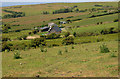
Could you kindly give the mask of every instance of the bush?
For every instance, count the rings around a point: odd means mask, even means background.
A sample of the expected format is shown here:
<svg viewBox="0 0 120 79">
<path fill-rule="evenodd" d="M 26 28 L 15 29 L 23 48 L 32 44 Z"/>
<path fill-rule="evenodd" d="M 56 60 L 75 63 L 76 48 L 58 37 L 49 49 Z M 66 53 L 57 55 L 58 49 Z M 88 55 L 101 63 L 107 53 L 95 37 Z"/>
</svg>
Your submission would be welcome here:
<svg viewBox="0 0 120 79">
<path fill-rule="evenodd" d="M 102 30 L 101 33 L 102 34 L 112 34 L 113 32 L 114 27 L 110 27 L 112 28 Z"/>
<path fill-rule="evenodd" d="M 114 54 L 116 53 L 111 53 L 110 56 L 113 57 L 118 57 Z"/>
<path fill-rule="evenodd" d="M 52 45 L 48 45 L 48 48 L 54 47 Z"/>
<path fill-rule="evenodd" d="M 52 46 L 60 46 L 57 44 L 52 44 Z"/>
<path fill-rule="evenodd" d="M 58 52 L 58 55 L 62 55 L 62 51 L 60 49 Z"/>
<path fill-rule="evenodd" d="M 2 51 L 9 50 L 10 50 L 10 45 L 9 47 L 8 43 L 4 42 L 2 45 Z"/>
<path fill-rule="evenodd" d="M 68 38 L 67 36 L 64 40 L 63 38 L 62 44 L 67 45 L 74 44 L 74 38 L 70 36 Z"/>
<path fill-rule="evenodd" d="M 47 49 L 45 49 L 44 52 L 47 52 Z"/>
<path fill-rule="evenodd" d="M 77 36 L 76 32 L 74 32 L 73 35 L 75 38 Z"/>
<path fill-rule="evenodd" d="M 70 34 L 70 32 L 65 32 L 64 35 L 66 37 L 68 37 Z"/>
<path fill-rule="evenodd" d="M 18 52 L 17 50 L 14 54 L 14 59 L 20 59 L 21 58 L 19 50 Z"/>
<path fill-rule="evenodd" d="M 74 46 L 72 44 L 72 49 L 74 49 Z"/>
<path fill-rule="evenodd" d="M 118 22 L 120 20 L 116 19 L 112 22 Z"/>
<path fill-rule="evenodd" d="M 60 37 L 60 34 L 52 33 L 49 35 L 48 34 L 46 38 L 49 39 L 55 39 Z"/>
<path fill-rule="evenodd" d="M 33 33 L 29 32 L 28 34 L 31 35 Z"/>
<path fill-rule="evenodd" d="M 32 33 L 35 34 L 38 32 L 35 30 L 33 30 Z"/>
<path fill-rule="evenodd" d="M 41 52 L 45 52 L 44 51 L 43 47 L 40 48 Z"/>
<path fill-rule="evenodd" d="M 2 37 L 2 42 L 9 41 L 10 41 L 10 38 L 6 37 Z"/>
<path fill-rule="evenodd" d="M 108 53 L 109 51 L 108 47 L 104 44 L 103 43 L 100 47 L 100 53 Z"/>
<path fill-rule="evenodd" d="M 22 37 L 25 41 L 27 37 L 27 35 L 24 35 Z"/>
<path fill-rule="evenodd" d="M 103 41 L 105 39 L 101 38 L 97 38 L 97 42 Z"/>
<path fill-rule="evenodd" d="M 45 38 L 40 37 L 42 38 L 37 38 L 31 41 L 31 43 L 32 47 L 36 47 L 34 48 L 41 46 L 39 45 L 45 46 L 46 45 Z"/>
<path fill-rule="evenodd" d="M 65 52 L 68 52 L 68 50 L 65 46 Z"/>
<path fill-rule="evenodd" d="M 21 37 L 17 37 L 18 40 L 22 40 L 22 38 Z"/>
</svg>

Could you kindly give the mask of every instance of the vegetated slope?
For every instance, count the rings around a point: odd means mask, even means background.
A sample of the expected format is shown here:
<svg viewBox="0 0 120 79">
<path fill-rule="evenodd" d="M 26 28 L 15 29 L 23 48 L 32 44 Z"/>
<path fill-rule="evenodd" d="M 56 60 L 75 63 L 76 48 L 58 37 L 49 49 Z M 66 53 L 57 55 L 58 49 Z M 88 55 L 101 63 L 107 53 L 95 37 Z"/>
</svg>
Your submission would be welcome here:
<svg viewBox="0 0 120 79">
<path fill-rule="evenodd" d="M 21 6 L 23 5 L 19 6 L 7 7 L 2 8 L 5 9 L 9 10 L 18 11 L 25 12 L 26 16 L 28 16 L 41 15 L 41 14 L 43 11 L 47 11 L 51 13 L 53 12 L 51 11 L 57 10 L 63 8 L 67 8 L 75 6 L 78 6 L 78 9 L 88 9 L 96 7 L 94 5 L 98 4 L 99 5 L 107 6 L 110 5 L 108 6 L 118 7 L 118 3 L 116 2 L 90 2 L 88 3 L 51 3 L 45 4 L 31 5 L 25 5 Z M 98 6 L 97 8 L 99 8 Z"/>
<path fill-rule="evenodd" d="M 102 23 L 107 22 L 113 22 L 113 20 L 118 18 L 118 14 L 114 14 L 112 15 L 101 16 L 99 17 L 89 18 L 78 21 L 68 24 L 64 25 L 67 26 L 81 26 L 95 24 L 95 25 L 99 22 L 104 22 Z"/>
<path fill-rule="evenodd" d="M 70 77 L 74 76 L 79 77 L 114 77 L 112 76 L 117 77 L 118 75 L 117 76 L 118 70 L 117 72 L 118 67 L 118 50 L 117 45 L 118 47 L 117 41 L 112 41 L 108 42 L 105 42 L 110 50 L 110 52 L 108 53 L 100 53 L 100 51 L 99 47 L 102 43 L 103 42 L 95 43 L 91 43 L 78 45 L 74 45 L 74 49 L 70 48 L 73 46 L 67 46 L 57 47 L 47 48 L 47 51 L 49 52 L 41 52 L 39 48 L 35 49 L 31 49 L 26 51 L 20 51 L 21 53 L 22 59 L 13 59 L 13 52 L 5 53 L 3 53 L 3 77 L 7 76 L 18 77 L 31 77 L 35 76 L 39 74 L 42 77 L 47 77 L 45 76 L 52 77 L 61 77 L 59 76 L 66 77 Z M 61 50 L 62 51 L 62 55 L 58 55 L 59 50 Z M 111 54 L 114 53 L 117 57 L 111 57 Z M 65 47 L 68 49 L 68 52 L 65 52 Z"/>
<path fill-rule="evenodd" d="M 118 29 L 118 22 L 113 22 L 115 23 L 110 23 L 98 25 L 92 25 L 84 27 L 76 28 L 71 29 L 73 30 L 68 29 L 68 31 L 73 32 L 71 33 L 75 32 L 80 33 L 89 32 L 93 32 L 94 33 L 95 32 L 100 33 L 102 30 L 107 29 L 112 27 L 116 29 Z"/>
<path fill-rule="evenodd" d="M 14 27 L 12 28 L 13 30 L 33 28 L 33 27 L 38 26 L 44 24 L 46 24 L 50 22 L 54 22 L 49 20 L 59 18 L 62 18 L 60 17 L 64 18 L 72 16 L 76 16 L 78 17 L 79 15 L 81 20 L 82 18 L 81 14 L 82 15 L 90 13 L 88 12 L 79 12 L 81 13 L 76 12 L 64 13 L 56 14 L 52 14 L 53 11 L 61 9 L 73 7 L 73 6 L 77 6 L 78 9 L 81 10 L 95 8 L 100 8 L 102 7 L 98 7 L 94 6 L 97 5 L 108 6 L 117 7 L 117 2 L 107 2 L 103 3 L 95 2 L 97 3 L 92 2 L 94 3 L 90 2 L 92 3 L 54 3 L 46 4 L 32 5 L 16 6 L 8 7 L 4 7 L 3 9 L 11 11 L 19 12 L 23 12 L 26 14 L 24 15 L 26 16 L 17 18 L 3 19 L 4 24 L 5 23 L 10 23 L 12 25 L 19 25 L 17 24 L 21 25 L 18 27 Z M 51 13 L 49 14 L 45 14 L 47 15 L 42 14 L 43 11 L 47 11 Z M 65 18 L 64 20 L 66 20 Z M 57 22 L 56 20 L 55 22 Z"/>
</svg>

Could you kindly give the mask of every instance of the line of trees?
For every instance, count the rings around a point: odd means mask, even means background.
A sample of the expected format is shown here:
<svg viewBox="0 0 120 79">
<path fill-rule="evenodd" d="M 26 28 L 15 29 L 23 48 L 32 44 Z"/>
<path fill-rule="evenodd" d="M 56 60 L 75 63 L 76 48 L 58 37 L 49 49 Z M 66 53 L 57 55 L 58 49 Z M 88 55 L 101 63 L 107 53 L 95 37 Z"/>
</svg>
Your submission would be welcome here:
<svg viewBox="0 0 120 79">
<path fill-rule="evenodd" d="M 68 9 L 61 9 L 53 11 L 53 14 L 66 13 L 73 12 L 71 8 L 66 8 Z"/>
<path fill-rule="evenodd" d="M 43 14 L 49 14 L 49 12 L 47 11 L 43 11 L 42 15 Z"/>
<path fill-rule="evenodd" d="M 11 18 L 24 17 L 25 15 L 25 13 L 23 12 L 17 12 L 13 11 L 3 10 L 5 12 L 12 13 L 10 14 L 4 15 L 3 18 Z"/>
</svg>

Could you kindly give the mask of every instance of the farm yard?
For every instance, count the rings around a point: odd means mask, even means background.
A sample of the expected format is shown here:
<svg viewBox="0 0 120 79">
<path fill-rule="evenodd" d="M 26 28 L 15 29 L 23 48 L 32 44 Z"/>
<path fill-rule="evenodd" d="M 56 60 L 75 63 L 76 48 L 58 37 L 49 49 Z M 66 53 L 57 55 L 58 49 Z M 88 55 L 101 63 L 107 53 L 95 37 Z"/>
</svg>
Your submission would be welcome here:
<svg viewBox="0 0 120 79">
<path fill-rule="evenodd" d="M 85 3 L 51 3 L 32 5 L 23 5 L 7 7 L 2 7 L 2 18 L 3 23 L 2 28 L 2 74 L 3 77 L 118 77 L 118 43 L 119 41 L 118 36 L 119 32 L 118 23 L 119 22 L 118 17 L 119 10 L 118 9 L 118 2 L 93 2 Z"/>
</svg>

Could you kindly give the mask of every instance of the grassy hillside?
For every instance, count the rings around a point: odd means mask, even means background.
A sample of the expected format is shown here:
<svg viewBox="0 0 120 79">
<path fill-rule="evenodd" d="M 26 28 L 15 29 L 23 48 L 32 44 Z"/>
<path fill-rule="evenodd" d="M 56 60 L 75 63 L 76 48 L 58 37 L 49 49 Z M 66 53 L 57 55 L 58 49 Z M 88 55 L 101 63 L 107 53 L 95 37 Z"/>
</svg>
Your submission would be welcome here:
<svg viewBox="0 0 120 79">
<path fill-rule="evenodd" d="M 118 18 L 118 14 L 114 14 L 116 15 L 109 15 L 98 17 L 86 19 L 79 21 L 74 22 L 69 24 L 64 25 L 66 26 L 81 26 L 93 24 L 97 24 L 99 22 L 109 22 L 113 21 L 113 20 Z"/>
<path fill-rule="evenodd" d="M 102 30 L 113 27 L 117 29 L 118 29 L 118 22 L 114 23 L 111 23 L 99 25 L 92 25 L 84 27 L 78 28 L 74 28 L 70 31 L 73 32 L 81 33 L 88 32 L 95 32 L 100 33 L 101 31 Z M 69 31 L 71 30 L 69 29 L 68 29 Z"/>
<path fill-rule="evenodd" d="M 22 59 L 18 59 L 18 60 L 13 59 L 13 52 L 5 53 L 3 53 L 3 76 L 26 77 L 30 76 L 28 77 L 36 76 L 37 74 L 41 74 L 39 75 L 43 77 L 49 76 L 47 77 L 60 77 L 60 76 L 64 77 L 69 77 L 73 76 L 80 77 L 101 77 L 99 76 L 106 77 L 115 77 L 119 76 L 117 74 L 118 61 L 117 63 L 118 57 L 110 57 L 113 52 L 116 56 L 118 56 L 118 54 L 117 41 L 112 41 L 110 42 L 105 42 L 110 50 L 110 52 L 108 53 L 100 53 L 99 50 L 100 52 L 99 46 L 103 43 L 101 42 L 97 43 L 93 43 L 78 45 L 74 45 L 74 48 L 76 49 L 72 49 L 71 46 L 66 46 L 68 50 L 68 52 L 65 52 L 65 46 L 60 47 L 48 48 L 47 49 L 48 52 L 41 52 L 39 48 L 26 51 L 20 51 L 21 53 Z M 58 55 L 58 51 L 61 50 L 63 54 L 62 55 Z M 115 51 L 117 52 L 114 52 Z M 23 64 L 20 64 L 21 63 Z"/>
<path fill-rule="evenodd" d="M 50 12 L 57 10 L 66 8 L 75 6 L 79 6 L 77 8 L 80 10 L 95 8 L 100 8 L 102 7 L 97 7 L 93 6 L 96 5 L 111 6 L 115 8 L 118 5 L 117 2 L 109 2 L 101 3 L 97 2 L 99 3 L 51 3 L 47 4 L 33 5 L 16 6 L 10 7 L 4 7 L 3 10 L 5 9 L 6 10 L 20 12 L 25 12 L 25 15 L 27 16 L 23 17 L 13 18 L 7 19 L 3 19 L 3 22 L 8 23 L 10 23 L 12 25 L 18 25 L 19 23 L 20 27 L 13 27 L 11 28 L 15 30 L 19 29 L 23 29 L 28 28 L 30 29 L 36 26 L 39 26 L 43 24 L 48 24 L 46 23 L 53 22 L 49 20 L 59 18 L 63 17 L 64 18 L 72 16 L 76 16 L 82 18 L 82 15 L 86 16 L 90 16 L 88 15 L 84 15 L 90 13 L 88 12 L 79 12 L 81 13 L 73 12 L 68 13 L 54 14 L 54 15 Z M 47 11 L 51 13 L 50 14 L 44 15 L 42 13 L 43 11 Z M 112 16 L 111 17 L 115 18 L 118 16 Z M 7 12 L 3 12 L 3 16 L 4 14 L 5 13 Z M 94 14 L 93 12 L 91 15 Z M 76 26 L 78 24 L 77 22 Z M 88 23 L 87 21 L 86 23 Z M 74 23 L 73 24 L 74 26 Z"/>
<path fill-rule="evenodd" d="M 29 5 L 19 6 L 15 6 L 8 8 L 10 7 L 5 8 L 7 7 L 3 8 L 4 9 L 16 11 L 21 11 L 26 13 L 26 16 L 28 16 L 41 15 L 42 11 L 49 11 L 50 13 L 55 10 L 57 10 L 63 8 L 73 7 L 73 6 L 77 5 L 79 9 L 86 9 L 93 8 L 96 6 L 93 6 L 97 4 L 105 6 L 110 5 L 108 6 L 118 7 L 118 3 L 116 2 L 90 2 L 92 3 L 88 2 L 90 3 L 50 3 L 46 4 L 34 5 Z M 18 7 L 20 8 L 15 8 Z"/>
<path fill-rule="evenodd" d="M 88 2 L 86 3 L 53 3 L 33 5 L 23 5 L 7 7 L 3 7 L 2 10 L 3 13 L 2 16 L 8 16 L 3 18 L 3 24 L 2 29 L 4 33 L 2 33 L 3 39 L 4 39 L 2 43 L 4 49 L 2 53 L 2 63 L 3 69 L 2 76 L 5 77 L 36 77 L 34 76 L 39 75 L 42 77 L 73 77 L 71 76 L 78 77 L 117 77 L 118 75 L 118 41 L 118 34 L 120 30 L 118 28 L 118 15 L 117 11 L 118 3 L 116 2 Z M 50 23 L 53 22 L 59 26 L 57 27 L 61 27 L 62 31 L 58 36 L 59 37 L 54 39 L 52 38 L 47 38 L 51 36 L 47 35 L 42 39 L 46 38 L 45 39 L 46 44 L 42 47 L 40 46 L 44 43 L 44 39 L 40 44 L 41 39 L 40 35 L 48 33 L 49 32 L 39 32 L 33 27 L 40 27 L 47 26 L 46 24 Z M 100 53 L 100 46 L 104 44 L 105 43 L 106 44 L 110 52 L 106 53 Z M 19 51 L 22 58 L 20 59 L 14 59 L 14 54 L 18 51 Z M 67 39 L 64 41 L 71 42 L 72 36 L 74 40 L 70 45 L 65 45 L 63 44 L 63 39 Z M 38 40 L 31 40 L 25 39 L 29 36 L 34 37 L 40 37 Z M 60 24 L 60 21 L 66 21 L 66 24 Z M 44 11 L 50 12 L 47 14 L 43 14 L 43 10 Z M 67 31 L 69 33 L 70 31 L 70 35 L 66 36 Z M 46 52 L 41 52 L 43 48 Z M 66 11 L 67 7 L 67 10 L 72 9 L 72 11 Z M 95 15 L 101 15 L 99 16 L 93 16 Z M 20 16 L 23 15 L 25 16 Z M 55 37 L 58 35 L 54 36 Z"/>
</svg>

